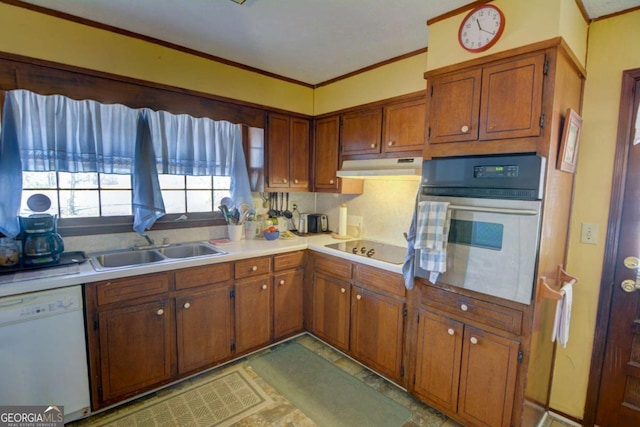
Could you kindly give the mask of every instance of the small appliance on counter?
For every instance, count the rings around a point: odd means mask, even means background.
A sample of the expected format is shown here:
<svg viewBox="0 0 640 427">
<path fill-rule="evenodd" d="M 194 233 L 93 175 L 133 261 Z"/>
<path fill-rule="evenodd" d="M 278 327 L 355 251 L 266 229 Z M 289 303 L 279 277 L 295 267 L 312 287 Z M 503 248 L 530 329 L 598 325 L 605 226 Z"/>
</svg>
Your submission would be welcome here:
<svg viewBox="0 0 640 427">
<path fill-rule="evenodd" d="M 49 214 L 35 214 L 28 217 L 20 217 L 21 235 L 23 251 L 23 258 L 22 262 L 25 266 L 36 265 L 54 264 L 60 261 L 61 255 L 64 250 L 64 246 L 62 238 L 57 232 L 56 217 Z"/>
<path fill-rule="evenodd" d="M 323 233 L 329 231 L 328 223 L 328 219 L 327 215 L 321 214 L 308 214 L 306 223 L 307 227 L 307 233 Z"/>
</svg>

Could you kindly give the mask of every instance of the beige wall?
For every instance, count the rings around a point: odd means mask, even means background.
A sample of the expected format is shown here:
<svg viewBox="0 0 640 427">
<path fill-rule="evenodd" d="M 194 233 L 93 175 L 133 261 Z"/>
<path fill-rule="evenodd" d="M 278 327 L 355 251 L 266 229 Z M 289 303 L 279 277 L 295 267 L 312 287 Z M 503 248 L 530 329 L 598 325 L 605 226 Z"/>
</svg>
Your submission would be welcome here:
<svg viewBox="0 0 640 427">
<path fill-rule="evenodd" d="M 605 240 L 606 235 L 616 139 L 622 74 L 624 70 L 640 67 L 640 50 L 633 46 L 640 37 L 640 10 L 593 23 L 589 30 L 587 72 L 582 117 L 584 118 L 576 177 L 567 268 L 580 279 L 575 289 L 571 323 L 571 336 L 566 349 L 558 349 L 551 402 L 553 407 L 568 414 L 581 417 L 584 408 L 594 333 Z M 599 224 L 599 240 L 597 245 L 580 244 L 580 224 L 584 222 Z"/>
</svg>

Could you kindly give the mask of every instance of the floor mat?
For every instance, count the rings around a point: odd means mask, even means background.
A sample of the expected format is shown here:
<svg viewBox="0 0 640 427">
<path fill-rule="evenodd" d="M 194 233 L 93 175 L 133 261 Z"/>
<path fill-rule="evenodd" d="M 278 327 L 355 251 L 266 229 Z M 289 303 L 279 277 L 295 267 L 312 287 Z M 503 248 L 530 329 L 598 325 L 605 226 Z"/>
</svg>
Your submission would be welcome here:
<svg viewBox="0 0 640 427">
<path fill-rule="evenodd" d="M 219 375 L 201 382 L 196 382 L 181 392 L 164 398 L 150 399 L 134 411 L 127 410 L 126 414 L 115 413 L 101 420 L 92 426 L 142 427 L 163 426 L 228 426 L 273 404 L 272 400 L 247 374 L 242 367 L 236 367 Z"/>
<path fill-rule="evenodd" d="M 250 365 L 255 372 L 306 415 L 322 427 L 382 426 L 387 427 L 401 426 L 412 416 L 411 411 L 345 372 L 320 356 L 296 343 L 291 343 L 282 346 L 264 355 L 251 360 Z"/>
</svg>

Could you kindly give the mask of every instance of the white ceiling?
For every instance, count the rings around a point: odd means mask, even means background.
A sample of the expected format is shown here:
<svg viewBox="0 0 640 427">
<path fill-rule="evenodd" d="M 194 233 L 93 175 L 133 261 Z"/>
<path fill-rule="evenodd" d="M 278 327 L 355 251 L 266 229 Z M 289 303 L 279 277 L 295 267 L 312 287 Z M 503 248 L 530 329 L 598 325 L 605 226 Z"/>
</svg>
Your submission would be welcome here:
<svg viewBox="0 0 640 427">
<path fill-rule="evenodd" d="M 226 0 L 27 0 L 26 2 L 119 28 L 212 55 L 309 84 L 316 84 L 428 46 L 428 30 L 425 21 L 473 2 L 473 0 L 249 0 L 242 5 Z M 639 6 L 640 0 L 581 0 L 591 19 Z"/>
</svg>

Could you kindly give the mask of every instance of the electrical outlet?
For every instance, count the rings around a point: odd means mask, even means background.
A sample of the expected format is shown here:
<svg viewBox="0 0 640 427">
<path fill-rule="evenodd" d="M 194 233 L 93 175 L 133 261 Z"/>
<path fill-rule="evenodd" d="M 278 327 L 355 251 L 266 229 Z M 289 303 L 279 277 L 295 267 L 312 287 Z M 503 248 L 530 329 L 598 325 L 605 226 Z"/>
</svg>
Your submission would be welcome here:
<svg viewBox="0 0 640 427">
<path fill-rule="evenodd" d="M 598 244 L 598 224 L 590 223 L 582 223 L 581 234 L 581 243 L 592 244 Z"/>
</svg>

